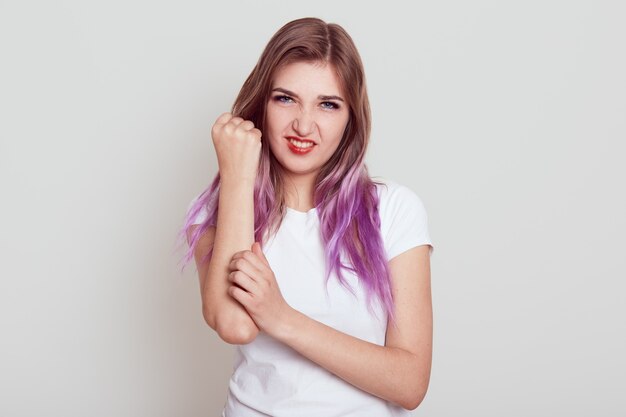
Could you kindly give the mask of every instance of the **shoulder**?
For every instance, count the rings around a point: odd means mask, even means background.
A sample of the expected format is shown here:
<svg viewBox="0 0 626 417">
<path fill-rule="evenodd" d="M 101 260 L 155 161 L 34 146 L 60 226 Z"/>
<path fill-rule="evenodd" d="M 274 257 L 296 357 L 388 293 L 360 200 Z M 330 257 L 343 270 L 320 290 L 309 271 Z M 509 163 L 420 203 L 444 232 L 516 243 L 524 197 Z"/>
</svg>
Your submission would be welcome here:
<svg viewBox="0 0 626 417">
<path fill-rule="evenodd" d="M 390 259 L 412 247 L 423 244 L 428 244 L 432 246 L 428 228 L 428 216 L 425 206 L 417 193 L 409 187 L 396 181 L 386 179 L 372 178 L 372 180 L 382 184 L 377 184 L 379 199 L 379 211 L 381 235 L 388 255 Z"/>
<path fill-rule="evenodd" d="M 418 194 L 411 188 L 394 180 L 382 177 L 373 177 L 372 179 L 376 184 L 379 200 L 379 211 L 381 215 L 381 219 L 385 216 L 404 209 L 407 210 L 416 210 L 425 214 L 425 208 L 422 200 Z"/>
</svg>

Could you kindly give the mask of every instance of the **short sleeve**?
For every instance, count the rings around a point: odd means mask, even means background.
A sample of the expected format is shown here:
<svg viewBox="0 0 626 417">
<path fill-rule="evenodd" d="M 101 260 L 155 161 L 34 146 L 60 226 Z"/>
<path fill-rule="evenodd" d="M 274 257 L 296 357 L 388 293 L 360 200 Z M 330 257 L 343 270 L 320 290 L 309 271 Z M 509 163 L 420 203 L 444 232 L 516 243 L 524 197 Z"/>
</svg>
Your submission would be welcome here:
<svg viewBox="0 0 626 417">
<path fill-rule="evenodd" d="M 415 192 L 406 186 L 389 181 L 387 188 L 381 192 L 380 214 L 381 218 L 381 230 L 387 255 L 389 260 L 411 248 L 425 244 L 430 245 L 430 256 L 434 249 L 428 230 L 428 216 L 423 202 Z"/>
</svg>

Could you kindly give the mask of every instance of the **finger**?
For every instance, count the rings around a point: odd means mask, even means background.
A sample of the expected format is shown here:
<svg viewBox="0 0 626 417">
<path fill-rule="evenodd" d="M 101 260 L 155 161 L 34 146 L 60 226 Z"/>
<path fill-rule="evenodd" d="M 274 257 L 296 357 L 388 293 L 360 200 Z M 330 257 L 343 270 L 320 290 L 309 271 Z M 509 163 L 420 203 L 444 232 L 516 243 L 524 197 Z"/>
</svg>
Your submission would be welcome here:
<svg viewBox="0 0 626 417">
<path fill-rule="evenodd" d="M 242 252 L 242 257 L 252 264 L 255 268 L 261 272 L 270 264 L 264 261 L 264 256 L 260 249 L 258 254 L 253 251 L 249 250 Z"/>
<path fill-rule="evenodd" d="M 256 254 L 258 259 L 265 265 L 269 267 L 270 265 L 265 256 L 265 255 L 262 250 L 260 242 L 254 242 L 252 248 L 254 253 Z"/>
<path fill-rule="evenodd" d="M 237 285 L 248 292 L 252 294 L 258 294 L 258 286 L 256 282 L 248 275 L 240 271 L 232 271 L 228 276 L 228 280 L 233 283 Z"/>
<path fill-rule="evenodd" d="M 243 256 L 243 253 L 247 250 L 244 250 L 236 252 L 235 253 L 231 258 L 231 260 L 234 259 L 239 258 Z"/>
<path fill-rule="evenodd" d="M 223 125 L 227 123 L 232 118 L 232 114 L 228 112 L 224 112 L 226 113 L 221 114 L 216 120 L 214 124 L 217 125 Z"/>
<path fill-rule="evenodd" d="M 231 258 L 231 262 L 234 260 L 242 258 L 245 259 L 258 269 L 261 270 L 265 264 L 269 266 L 269 263 L 263 261 L 263 258 L 256 253 L 252 250 L 244 250 L 235 253 Z M 264 256 L 262 252 L 259 253 Z"/>
<path fill-rule="evenodd" d="M 252 299 L 252 297 L 249 293 L 242 289 L 234 285 L 229 287 L 227 291 L 235 300 L 239 302 L 244 306 L 248 305 Z"/>
<path fill-rule="evenodd" d="M 252 252 L 249 250 L 243 250 L 235 253 L 231 258 L 231 262 L 237 259 L 243 258 L 248 260 L 253 261 L 253 257 L 245 256 L 246 251 L 247 252 Z"/>
<path fill-rule="evenodd" d="M 229 124 L 235 127 L 239 126 L 240 124 L 244 122 L 244 119 L 240 117 L 236 116 L 234 117 L 232 117 L 228 123 Z"/>
<path fill-rule="evenodd" d="M 238 127 L 247 131 L 252 129 L 254 128 L 254 124 L 252 121 L 248 120 L 244 120 Z"/>
<path fill-rule="evenodd" d="M 253 263 L 251 263 L 249 259 L 242 257 L 230 261 L 228 266 L 230 271 L 239 271 L 243 272 L 249 276 L 256 281 L 261 275 L 261 270 L 256 267 Z"/>
</svg>

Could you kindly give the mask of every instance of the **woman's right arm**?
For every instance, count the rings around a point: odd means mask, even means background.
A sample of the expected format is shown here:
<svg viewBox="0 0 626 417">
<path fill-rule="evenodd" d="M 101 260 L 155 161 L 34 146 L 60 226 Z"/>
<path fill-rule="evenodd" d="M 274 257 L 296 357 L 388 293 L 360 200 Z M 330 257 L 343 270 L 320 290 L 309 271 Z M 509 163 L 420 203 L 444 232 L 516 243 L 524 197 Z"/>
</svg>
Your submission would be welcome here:
<svg viewBox="0 0 626 417">
<path fill-rule="evenodd" d="M 236 117 L 227 112 L 219 116 L 212 128 L 211 133 L 219 164 L 220 182 L 217 220 L 213 238 L 210 233 L 204 234 L 208 242 L 202 242 L 203 253 L 195 254 L 196 264 L 207 253 L 209 246 L 208 240 L 212 240 L 213 251 L 207 267 L 198 266 L 201 290 L 203 315 L 208 325 L 215 330 L 224 341 L 231 344 L 247 344 L 256 338 L 259 329 L 241 304 L 227 293 L 230 283 L 227 278 L 230 272 L 229 265 L 235 253 L 245 250 L 250 250 L 254 242 L 254 187 L 262 144 L 261 139 L 262 132 L 254 126 L 252 121 Z"/>
<path fill-rule="evenodd" d="M 213 252 L 207 268 L 205 263 L 204 282 L 200 282 L 201 288 L 203 316 L 208 325 L 215 330 L 224 341 L 231 344 L 247 344 L 256 338 L 259 330 L 243 306 L 226 292 L 230 284 L 227 277 L 230 272 L 228 265 L 235 253 L 244 250 L 249 250 L 254 242 L 254 207 L 253 202 L 254 182 L 250 180 L 221 178 L 220 183 L 217 223 L 214 233 Z"/>
</svg>

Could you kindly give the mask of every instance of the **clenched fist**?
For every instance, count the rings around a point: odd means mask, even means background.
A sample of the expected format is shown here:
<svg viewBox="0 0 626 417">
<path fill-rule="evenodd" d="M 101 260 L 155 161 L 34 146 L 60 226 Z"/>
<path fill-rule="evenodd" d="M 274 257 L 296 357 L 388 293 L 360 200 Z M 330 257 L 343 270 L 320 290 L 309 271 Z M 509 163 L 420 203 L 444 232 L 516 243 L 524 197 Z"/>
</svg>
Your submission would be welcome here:
<svg viewBox="0 0 626 417">
<path fill-rule="evenodd" d="M 253 122 L 239 117 L 233 117 L 232 114 L 227 112 L 219 116 L 213 126 L 211 132 L 213 143 L 216 151 L 219 167 L 220 177 L 230 179 L 255 181 L 257 174 L 261 149 L 261 138 L 262 134 L 260 130 L 254 127 Z"/>
</svg>

